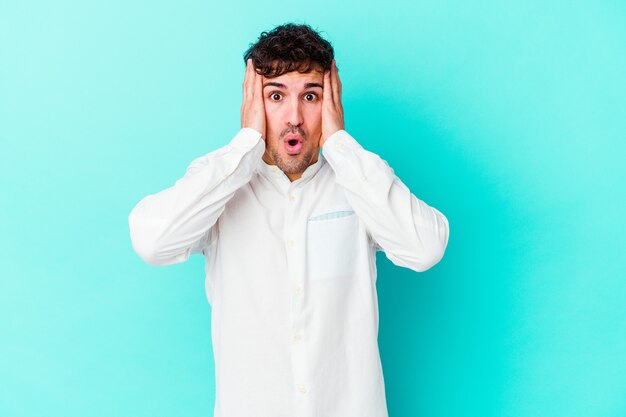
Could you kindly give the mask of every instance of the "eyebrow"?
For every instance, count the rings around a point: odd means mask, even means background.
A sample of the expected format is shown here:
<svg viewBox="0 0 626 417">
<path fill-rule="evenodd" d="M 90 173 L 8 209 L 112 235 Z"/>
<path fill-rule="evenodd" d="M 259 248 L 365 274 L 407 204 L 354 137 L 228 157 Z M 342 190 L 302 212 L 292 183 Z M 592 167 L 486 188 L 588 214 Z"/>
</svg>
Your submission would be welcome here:
<svg viewBox="0 0 626 417">
<path fill-rule="evenodd" d="M 279 88 L 286 89 L 287 88 L 285 84 L 280 83 L 276 82 L 268 82 L 262 87 L 264 88 L 270 86 L 274 86 Z M 323 89 L 323 85 L 319 83 L 311 82 L 310 83 L 306 83 L 304 86 L 305 89 L 313 88 L 314 87 L 318 87 Z"/>
</svg>

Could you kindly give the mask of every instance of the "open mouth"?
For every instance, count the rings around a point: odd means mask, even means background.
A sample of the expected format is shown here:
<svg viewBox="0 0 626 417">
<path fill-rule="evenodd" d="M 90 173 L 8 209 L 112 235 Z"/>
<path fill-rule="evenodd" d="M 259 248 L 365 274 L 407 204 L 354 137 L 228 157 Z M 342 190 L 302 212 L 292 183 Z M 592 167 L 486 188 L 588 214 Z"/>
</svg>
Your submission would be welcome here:
<svg viewBox="0 0 626 417">
<path fill-rule="evenodd" d="M 292 138 L 285 141 L 284 142 L 284 147 L 288 154 L 293 155 L 297 154 L 301 151 L 303 144 L 302 145 L 302 140 L 297 138 Z"/>
</svg>

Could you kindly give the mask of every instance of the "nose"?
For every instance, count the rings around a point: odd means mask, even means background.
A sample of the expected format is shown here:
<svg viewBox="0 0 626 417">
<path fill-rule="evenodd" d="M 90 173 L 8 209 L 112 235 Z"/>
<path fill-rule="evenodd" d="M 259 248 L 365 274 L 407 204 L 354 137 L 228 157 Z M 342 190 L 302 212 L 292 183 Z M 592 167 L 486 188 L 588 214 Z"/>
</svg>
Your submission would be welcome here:
<svg viewBox="0 0 626 417">
<path fill-rule="evenodd" d="M 302 110 L 300 100 L 292 100 L 289 105 L 287 117 L 287 122 L 292 125 L 297 126 L 301 125 L 303 122 Z"/>
</svg>

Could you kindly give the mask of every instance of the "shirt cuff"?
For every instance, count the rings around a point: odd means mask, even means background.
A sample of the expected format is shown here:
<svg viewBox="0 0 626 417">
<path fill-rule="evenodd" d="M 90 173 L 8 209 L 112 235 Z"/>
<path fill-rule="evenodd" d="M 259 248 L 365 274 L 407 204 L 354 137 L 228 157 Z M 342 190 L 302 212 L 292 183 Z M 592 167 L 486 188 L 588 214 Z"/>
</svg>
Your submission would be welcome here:
<svg viewBox="0 0 626 417">
<path fill-rule="evenodd" d="M 336 150 L 340 151 L 361 149 L 362 147 L 347 131 L 342 129 L 334 133 L 327 138 L 322 147 L 322 152 L 325 153 L 328 151 L 332 152 Z"/>
<path fill-rule="evenodd" d="M 257 145 L 261 139 L 262 136 L 260 132 L 253 128 L 244 127 L 237 133 L 229 143 L 230 147 L 238 150 L 247 151 L 251 149 Z"/>
</svg>

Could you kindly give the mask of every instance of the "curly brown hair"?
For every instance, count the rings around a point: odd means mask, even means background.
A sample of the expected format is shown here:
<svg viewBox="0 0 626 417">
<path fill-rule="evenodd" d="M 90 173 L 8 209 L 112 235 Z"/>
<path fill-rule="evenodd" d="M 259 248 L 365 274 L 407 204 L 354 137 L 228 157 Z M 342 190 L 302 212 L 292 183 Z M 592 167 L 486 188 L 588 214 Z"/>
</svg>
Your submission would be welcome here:
<svg viewBox="0 0 626 417">
<path fill-rule="evenodd" d="M 335 51 L 329 41 L 322 38 L 319 33 L 306 24 L 287 23 L 276 27 L 269 32 L 263 31 L 256 43 L 250 44 L 249 48 L 244 54 L 244 64 L 251 57 L 253 65 L 258 73 L 268 78 L 274 78 L 291 71 L 296 71 L 304 73 L 321 66 L 322 71 L 330 70 Z"/>
</svg>

